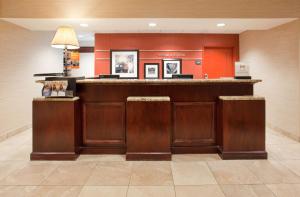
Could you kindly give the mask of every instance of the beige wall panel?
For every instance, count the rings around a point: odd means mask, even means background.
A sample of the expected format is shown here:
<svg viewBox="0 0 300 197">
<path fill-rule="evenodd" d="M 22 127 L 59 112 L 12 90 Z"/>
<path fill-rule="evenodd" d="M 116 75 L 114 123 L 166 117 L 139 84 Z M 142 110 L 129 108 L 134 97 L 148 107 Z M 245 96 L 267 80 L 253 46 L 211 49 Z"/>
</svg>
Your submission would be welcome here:
<svg viewBox="0 0 300 197">
<path fill-rule="evenodd" d="M 261 95 L 266 97 L 267 105 L 267 121 L 270 126 L 294 138 L 300 139 L 300 80 L 300 43 L 300 20 L 295 21 L 266 31 L 249 31 L 245 32 L 240 35 L 240 55 L 241 61 L 248 63 L 250 66 L 252 76 L 263 80 L 263 82 L 255 86 L 255 94 Z"/>
<path fill-rule="evenodd" d="M 41 85 L 34 83 L 33 74 L 43 72 L 60 72 L 62 69 L 62 61 L 63 59 L 61 50 L 52 48 L 50 45 L 51 40 L 54 34 L 53 32 L 32 32 L 9 23 L 0 20 L 0 41 L 1 45 L 0 50 L 0 74 L 1 72 L 0 83 L 0 139 L 9 132 L 31 124 L 31 106 L 32 98 L 40 95 Z"/>
<path fill-rule="evenodd" d="M 243 0 L 172 0 L 75 0 L 0 0 L 0 18 L 61 18 L 65 17 L 78 18 L 137 18 L 200 18 L 244 18 L 277 18 L 300 17 L 300 0 L 253 0 L 249 1 Z"/>
</svg>

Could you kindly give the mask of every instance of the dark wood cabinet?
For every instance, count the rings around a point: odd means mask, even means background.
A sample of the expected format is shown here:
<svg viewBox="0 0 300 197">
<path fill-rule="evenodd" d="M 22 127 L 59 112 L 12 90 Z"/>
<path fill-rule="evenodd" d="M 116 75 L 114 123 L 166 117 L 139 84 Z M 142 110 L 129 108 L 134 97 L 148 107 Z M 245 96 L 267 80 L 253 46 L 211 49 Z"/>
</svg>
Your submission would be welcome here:
<svg viewBox="0 0 300 197">
<path fill-rule="evenodd" d="M 132 101 L 128 100 L 126 106 L 126 123 L 127 145 L 126 160 L 171 160 L 171 106 L 170 101 Z"/>
<path fill-rule="evenodd" d="M 127 154 L 127 159 L 170 159 L 170 154 L 191 153 L 219 153 L 225 159 L 266 158 L 265 143 L 265 105 L 264 100 L 260 100 L 253 97 L 253 85 L 261 80 L 233 80 L 229 79 L 203 80 L 126 80 L 122 79 L 116 80 L 101 79 L 97 80 L 77 80 L 77 93 L 81 100 L 63 99 L 41 99 L 33 101 L 33 152 L 30 159 L 75 159 L 80 154 Z M 133 102 L 127 103 L 127 97 L 169 97 L 168 104 L 161 102 Z M 248 100 L 243 99 L 239 101 L 235 98 L 248 96 Z M 220 96 L 228 98 L 222 100 Z"/>
<path fill-rule="evenodd" d="M 216 149 L 216 142 L 215 119 L 215 102 L 175 102 L 173 105 L 173 126 L 172 145 L 174 152 L 180 153 L 201 152 L 207 152 L 210 148 L 213 153 Z"/>
<path fill-rule="evenodd" d="M 83 146 L 102 147 L 106 150 L 110 148 L 119 148 L 124 149 L 125 147 L 125 104 L 121 102 L 105 102 L 101 103 L 85 103 L 83 106 Z M 105 151 L 101 151 L 97 153 L 105 153 Z"/>
<path fill-rule="evenodd" d="M 220 97 L 218 115 L 219 125 L 218 129 L 218 133 L 220 137 L 218 140 L 220 147 L 220 154 L 223 159 L 267 159 L 267 154 L 265 150 L 265 102 L 264 98 L 260 97 L 246 96 L 236 96 L 226 97 L 222 96 L 224 97 Z"/>
<path fill-rule="evenodd" d="M 33 111 L 32 113 L 33 117 L 33 151 L 31 154 L 31 160 L 73 160 L 77 158 L 79 153 L 80 133 L 80 113 L 79 98 L 59 98 L 51 99 L 43 98 L 33 99 Z"/>
</svg>

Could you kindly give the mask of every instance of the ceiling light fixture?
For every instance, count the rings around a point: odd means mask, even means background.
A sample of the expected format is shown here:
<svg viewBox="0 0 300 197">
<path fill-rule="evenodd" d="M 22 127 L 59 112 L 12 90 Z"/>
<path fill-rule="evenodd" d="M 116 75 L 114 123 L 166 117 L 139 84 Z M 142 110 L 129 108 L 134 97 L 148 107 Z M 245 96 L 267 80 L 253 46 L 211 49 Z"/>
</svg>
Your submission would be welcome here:
<svg viewBox="0 0 300 197">
<path fill-rule="evenodd" d="M 217 27 L 223 27 L 227 25 L 224 23 L 219 23 L 218 22 Z"/>
<path fill-rule="evenodd" d="M 148 24 L 150 28 L 151 27 L 156 27 L 157 25 L 158 24 L 152 22 Z"/>
<path fill-rule="evenodd" d="M 80 24 L 81 27 L 88 27 L 89 25 L 85 23 Z"/>
</svg>

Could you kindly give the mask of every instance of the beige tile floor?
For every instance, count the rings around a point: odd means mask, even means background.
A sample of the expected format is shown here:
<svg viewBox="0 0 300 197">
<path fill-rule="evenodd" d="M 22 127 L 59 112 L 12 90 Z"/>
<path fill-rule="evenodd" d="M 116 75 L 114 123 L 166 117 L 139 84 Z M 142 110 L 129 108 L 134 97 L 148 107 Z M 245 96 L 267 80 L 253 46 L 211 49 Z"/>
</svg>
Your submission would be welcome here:
<svg viewBox="0 0 300 197">
<path fill-rule="evenodd" d="M 126 162 L 123 155 L 81 155 L 77 161 L 29 161 L 29 155 L 31 151 L 31 129 L 0 143 L 0 197 L 11 196 L 15 197 L 24 196 L 45 196 L 54 197 L 59 196 L 70 197 L 81 196 L 94 197 L 153 197 L 225 197 L 267 197 L 271 196 L 286 197 L 300 197 L 300 143 L 271 130 L 267 128 L 267 148 L 269 155 L 269 160 L 240 160 L 222 161 L 217 154 L 173 155 L 173 162 Z"/>
</svg>

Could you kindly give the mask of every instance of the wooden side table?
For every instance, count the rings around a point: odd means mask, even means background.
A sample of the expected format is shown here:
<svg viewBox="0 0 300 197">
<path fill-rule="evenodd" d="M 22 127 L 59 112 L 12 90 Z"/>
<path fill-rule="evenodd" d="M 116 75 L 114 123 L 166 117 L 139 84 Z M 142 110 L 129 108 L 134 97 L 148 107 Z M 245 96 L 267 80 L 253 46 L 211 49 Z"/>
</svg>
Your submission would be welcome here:
<svg viewBox="0 0 300 197">
<path fill-rule="evenodd" d="M 31 160 L 75 160 L 78 156 L 79 152 L 80 132 L 80 115 L 79 100 L 78 96 L 73 98 L 35 98 L 33 101 L 33 109 L 32 113 L 33 117 L 33 151 L 30 156 Z"/>
<path fill-rule="evenodd" d="M 217 132 L 217 139 L 219 146 L 220 156 L 224 159 L 267 159 L 267 153 L 265 150 L 265 100 L 263 97 L 249 96 L 219 96 L 218 120 L 219 122 Z"/>
<path fill-rule="evenodd" d="M 126 105 L 126 117 L 127 145 L 126 160 L 171 160 L 171 105 L 169 97 L 128 97 Z"/>
</svg>

